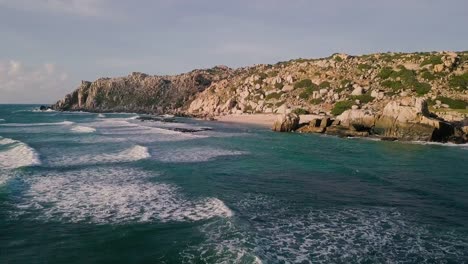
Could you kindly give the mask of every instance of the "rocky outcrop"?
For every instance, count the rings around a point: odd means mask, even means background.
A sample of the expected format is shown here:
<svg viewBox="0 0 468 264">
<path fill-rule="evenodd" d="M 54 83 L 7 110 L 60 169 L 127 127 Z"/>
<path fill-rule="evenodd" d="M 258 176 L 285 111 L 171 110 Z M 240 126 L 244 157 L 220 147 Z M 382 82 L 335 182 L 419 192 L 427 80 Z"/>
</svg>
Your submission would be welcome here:
<svg viewBox="0 0 468 264">
<path fill-rule="evenodd" d="M 261 64 L 232 70 L 223 66 L 171 76 L 153 76 L 140 73 L 133 73 L 125 77 L 111 78 L 101 78 L 92 82 L 83 81 L 75 91 L 67 95 L 52 107 L 57 110 L 108 112 L 116 111 L 154 113 L 161 114 L 165 113 L 213 119 L 219 116 L 262 113 L 274 114 L 305 113 L 317 116 L 324 116 L 336 120 L 331 124 L 324 125 L 312 122 L 300 128 L 300 132 L 313 132 L 344 135 L 375 135 L 383 137 L 413 140 L 432 140 L 445 141 L 455 137 L 459 138 L 464 129 L 452 125 L 468 117 L 465 109 L 468 105 L 468 52 L 428 52 L 424 53 L 385 53 L 354 56 L 343 54 L 335 54 L 329 57 L 317 59 L 297 59 L 270 65 Z M 428 103 L 430 107 L 418 105 L 416 97 Z M 440 119 L 429 114 L 429 110 L 436 112 Z"/>
<path fill-rule="evenodd" d="M 274 123 L 272 129 L 273 131 L 282 132 L 290 132 L 296 130 L 299 126 L 299 116 L 295 114 L 292 113 L 288 114 L 279 116 L 275 122 Z"/>
<path fill-rule="evenodd" d="M 397 138 L 403 140 L 439 141 L 445 142 L 454 135 L 454 128 L 450 123 L 437 119 L 430 115 L 426 101 L 419 98 L 404 98 L 398 101 L 393 101 L 387 104 L 383 110 L 382 115 L 375 121 L 374 133 L 381 136 L 386 137 Z"/>
<path fill-rule="evenodd" d="M 185 107 L 194 99 L 196 95 L 208 88 L 213 82 L 217 82 L 228 77 L 232 70 L 224 67 L 217 67 L 207 70 L 197 70 L 184 74 L 172 76 L 151 76 L 141 73 L 133 73 L 125 77 L 111 78 L 101 78 L 93 82 L 83 81 L 79 87 L 73 92 L 55 104 L 53 108 L 59 110 L 79 110 L 99 112 L 120 111 L 154 113 L 178 113 L 183 112 Z"/>
</svg>

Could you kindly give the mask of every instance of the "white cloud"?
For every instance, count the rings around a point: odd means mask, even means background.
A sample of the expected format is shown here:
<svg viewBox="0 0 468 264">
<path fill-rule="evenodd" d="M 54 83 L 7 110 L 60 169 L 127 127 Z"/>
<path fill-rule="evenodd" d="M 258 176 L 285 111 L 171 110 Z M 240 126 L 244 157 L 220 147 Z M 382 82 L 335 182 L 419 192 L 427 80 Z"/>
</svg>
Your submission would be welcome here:
<svg viewBox="0 0 468 264">
<path fill-rule="evenodd" d="M 56 65 L 51 63 L 45 63 L 41 65 L 24 65 L 21 61 L 11 60 L 9 61 L 0 61 L 0 103 L 50 103 L 54 100 L 63 96 L 66 91 L 70 90 L 69 77 L 67 73 L 62 70 L 58 69 Z"/>
<path fill-rule="evenodd" d="M 108 3 L 111 1 L 107 0 L 0 0 L 0 6 L 4 6 L 28 11 L 43 11 L 55 13 L 60 13 L 76 15 L 88 17 L 99 17 L 106 16 L 107 11 L 105 11 L 109 9 Z"/>
</svg>

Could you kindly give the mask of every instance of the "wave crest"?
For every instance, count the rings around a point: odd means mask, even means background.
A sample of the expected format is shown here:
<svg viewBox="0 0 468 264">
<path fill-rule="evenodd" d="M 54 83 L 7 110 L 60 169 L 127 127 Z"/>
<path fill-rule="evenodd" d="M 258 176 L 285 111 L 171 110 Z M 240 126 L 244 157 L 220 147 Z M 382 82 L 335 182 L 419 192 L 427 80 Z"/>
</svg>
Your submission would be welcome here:
<svg viewBox="0 0 468 264">
<path fill-rule="evenodd" d="M 23 142 L 7 138 L 0 138 L 0 145 L 6 146 L 0 150 L 0 168 L 5 169 L 14 169 L 27 166 L 33 166 L 41 164 L 38 153 L 32 148 Z"/>
</svg>

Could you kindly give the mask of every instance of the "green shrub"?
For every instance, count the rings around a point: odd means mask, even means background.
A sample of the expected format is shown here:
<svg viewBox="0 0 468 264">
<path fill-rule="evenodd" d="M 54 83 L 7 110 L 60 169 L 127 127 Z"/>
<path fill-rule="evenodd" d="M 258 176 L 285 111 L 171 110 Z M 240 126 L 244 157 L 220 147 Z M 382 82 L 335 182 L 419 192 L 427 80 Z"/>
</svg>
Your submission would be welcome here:
<svg viewBox="0 0 468 264">
<path fill-rule="evenodd" d="M 270 100 L 274 99 L 278 100 L 281 96 L 282 93 L 278 93 L 274 92 L 275 93 L 268 94 L 265 98 L 266 100 Z"/>
<path fill-rule="evenodd" d="M 463 90 L 467 90 L 468 88 L 468 73 L 465 73 L 461 75 L 453 75 L 449 81 L 449 86 L 452 88 Z"/>
<path fill-rule="evenodd" d="M 270 77 L 276 77 L 278 75 L 278 71 L 275 70 L 268 73 L 269 78 Z"/>
<path fill-rule="evenodd" d="M 340 62 L 344 61 L 343 60 L 341 57 L 337 56 L 333 59 L 335 59 L 335 61 Z"/>
<path fill-rule="evenodd" d="M 314 91 L 318 90 L 318 88 L 315 84 L 315 86 L 311 86 L 304 88 L 304 89 L 299 95 L 300 98 L 303 99 L 307 99 L 312 95 Z"/>
<path fill-rule="evenodd" d="M 341 81 L 341 86 L 345 86 L 353 81 L 346 79 L 345 79 Z"/>
<path fill-rule="evenodd" d="M 282 89 L 284 86 L 284 84 L 282 83 L 275 83 L 274 87 L 277 89 Z"/>
<path fill-rule="evenodd" d="M 362 103 L 366 103 L 370 102 L 374 100 L 374 98 L 368 94 L 365 94 L 361 95 L 351 96 L 351 99 L 355 100 L 359 100 Z"/>
<path fill-rule="evenodd" d="M 305 115 L 310 113 L 306 110 L 302 108 L 298 108 L 296 109 L 295 109 L 291 112 L 298 115 Z"/>
<path fill-rule="evenodd" d="M 421 67 L 427 65 L 431 64 L 432 65 L 442 64 L 442 56 L 440 55 L 437 56 L 433 55 L 423 61 L 420 65 Z"/>
<path fill-rule="evenodd" d="M 394 74 L 395 71 L 392 68 L 388 67 L 384 67 L 384 69 L 383 67 L 377 76 L 384 80 L 389 78 L 392 74 Z"/>
<path fill-rule="evenodd" d="M 337 102 L 331 112 L 333 115 L 337 116 L 341 114 L 345 111 L 351 109 L 351 108 L 354 103 L 355 102 L 351 101 L 347 100 L 349 101 L 343 101 Z"/>
<path fill-rule="evenodd" d="M 330 87 L 330 83 L 327 81 L 322 82 L 319 86 L 321 88 L 329 88 Z"/>
<path fill-rule="evenodd" d="M 439 100 L 444 104 L 450 105 L 449 106 L 450 108 L 455 109 L 466 109 L 468 106 L 468 102 L 461 100 L 453 99 L 446 97 L 437 97 L 436 101 L 437 100 Z"/>
<path fill-rule="evenodd" d="M 263 79 L 259 79 L 255 81 L 254 82 L 255 86 L 257 84 L 261 84 L 259 85 L 263 84 Z"/>
<path fill-rule="evenodd" d="M 363 71 L 368 70 L 372 68 L 369 64 L 360 64 L 356 67 L 360 70 Z"/>
<path fill-rule="evenodd" d="M 263 80 L 267 78 L 268 76 L 266 73 L 262 72 L 263 73 L 259 73 L 260 79 Z"/>
<path fill-rule="evenodd" d="M 294 84 L 294 88 L 303 88 L 308 87 L 316 85 L 315 84 L 314 85 L 310 79 L 304 79 L 300 81 L 299 81 Z"/>
<path fill-rule="evenodd" d="M 311 99 L 310 102 L 311 104 L 316 105 L 322 103 L 322 99 L 321 98 L 317 98 L 315 99 Z"/>
<path fill-rule="evenodd" d="M 436 76 L 430 72 L 426 70 L 427 71 L 423 71 L 421 75 L 422 78 L 426 80 L 431 81 L 436 79 Z"/>
<path fill-rule="evenodd" d="M 394 91 L 400 90 L 403 86 L 404 85 L 400 82 L 402 81 L 396 81 L 386 80 L 382 82 L 381 85 L 385 87 L 390 88 Z"/>
<path fill-rule="evenodd" d="M 414 85 L 414 89 L 415 89 L 417 94 L 419 95 L 423 95 L 427 93 L 431 90 L 431 85 L 427 83 L 424 83 L 418 82 Z"/>
</svg>

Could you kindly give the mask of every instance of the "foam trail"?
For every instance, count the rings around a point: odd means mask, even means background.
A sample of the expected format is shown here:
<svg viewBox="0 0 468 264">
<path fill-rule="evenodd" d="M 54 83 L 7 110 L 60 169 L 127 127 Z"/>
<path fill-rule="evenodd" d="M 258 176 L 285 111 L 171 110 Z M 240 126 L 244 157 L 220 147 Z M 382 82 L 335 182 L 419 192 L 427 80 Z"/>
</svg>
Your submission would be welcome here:
<svg viewBox="0 0 468 264">
<path fill-rule="evenodd" d="M 147 222 L 195 221 L 217 217 L 230 217 L 234 214 L 222 201 L 216 198 L 208 198 L 188 200 L 178 192 L 178 188 L 169 184 L 157 184 L 148 180 L 156 175 L 136 169 L 121 167 L 97 168 L 63 172 L 48 172 L 46 177 L 36 176 L 25 179 L 30 187 L 25 194 L 23 201 L 18 204 L 18 208 L 23 212 L 30 210 L 42 210 L 36 218 L 46 221 L 57 221 L 99 223 L 105 224 L 112 223 Z"/>
<path fill-rule="evenodd" d="M 73 132 L 82 133 L 92 133 L 96 131 L 96 129 L 91 127 L 83 126 L 75 126 L 71 128 L 72 133 Z"/>
<path fill-rule="evenodd" d="M 105 164 L 109 163 L 130 162 L 150 158 L 151 156 L 147 148 L 139 145 L 134 146 L 123 150 L 118 152 L 110 153 L 101 153 L 81 155 L 64 155 L 51 159 L 47 164 L 54 166 L 81 165 L 88 164 Z"/>
<path fill-rule="evenodd" d="M 191 148 L 187 149 L 178 149 L 170 151 L 166 153 L 161 153 L 155 158 L 162 162 L 178 163 L 201 162 L 205 162 L 214 159 L 218 157 L 227 156 L 232 156 L 243 155 L 247 154 L 247 152 L 227 150 L 222 149 L 208 148 Z"/>
<path fill-rule="evenodd" d="M 5 149 L 0 151 L 0 169 L 14 169 L 27 166 L 32 166 L 41 164 L 38 153 L 32 148 L 25 143 L 7 138 L 0 138 L 0 145 L 5 145 L 8 147 Z"/>
<path fill-rule="evenodd" d="M 68 121 L 62 121 L 64 122 L 50 123 L 13 123 L 3 124 L 0 126 L 5 126 L 22 127 L 39 126 L 53 126 L 66 125 L 70 125 L 74 124 L 74 122 Z"/>
</svg>

